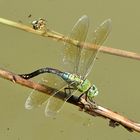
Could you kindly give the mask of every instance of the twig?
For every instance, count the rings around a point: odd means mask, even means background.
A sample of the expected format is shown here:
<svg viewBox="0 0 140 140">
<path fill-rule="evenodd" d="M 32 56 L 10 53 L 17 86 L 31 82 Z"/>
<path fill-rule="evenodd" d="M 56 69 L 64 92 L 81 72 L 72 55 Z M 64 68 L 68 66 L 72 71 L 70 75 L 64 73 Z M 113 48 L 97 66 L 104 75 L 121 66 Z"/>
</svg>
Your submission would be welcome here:
<svg viewBox="0 0 140 140">
<path fill-rule="evenodd" d="M 0 18 L 0 23 L 8 25 L 12 27 L 14 27 L 18 29 L 23 30 L 27 32 L 30 32 L 44 37 L 48 37 L 53 39 L 53 40 L 65 42 L 72 44 L 76 46 L 79 44 L 79 41 L 70 39 L 63 35 L 52 30 L 49 30 L 49 29 L 45 32 L 42 30 L 34 30 L 33 28 L 23 24 L 12 21 L 6 19 Z M 140 54 L 136 53 L 123 50 L 113 48 L 102 46 L 101 46 L 100 50 L 101 52 L 110 54 L 119 56 L 133 59 L 140 60 Z M 86 43 L 87 44 L 83 44 L 87 47 L 92 48 L 94 49 L 95 45 L 94 44 Z"/>
<path fill-rule="evenodd" d="M 76 96 L 72 96 L 68 101 L 68 102 L 80 107 L 80 108 L 83 107 L 83 110 L 87 113 L 93 116 L 99 116 L 110 120 L 109 123 L 110 126 L 114 127 L 119 125 L 119 124 L 121 125 L 131 132 L 134 131 L 140 132 L 140 124 L 132 121 L 120 115 L 119 114 L 112 111 L 99 105 L 98 104 L 95 108 L 95 104 L 92 103 L 87 101 L 83 98 L 82 97 L 80 102 L 78 102 L 78 97 Z M 13 82 L 21 85 L 24 86 L 34 89 L 35 88 L 37 90 L 49 95 L 56 89 L 54 89 L 50 87 L 41 85 L 32 81 L 28 80 L 26 80 L 15 74 L 2 69 L 0 69 L 0 77 L 1 77 L 5 79 L 9 80 Z M 57 97 L 58 99 L 59 97 L 62 101 L 64 99 L 65 95 L 66 94 L 62 92 L 61 91 Z"/>
</svg>

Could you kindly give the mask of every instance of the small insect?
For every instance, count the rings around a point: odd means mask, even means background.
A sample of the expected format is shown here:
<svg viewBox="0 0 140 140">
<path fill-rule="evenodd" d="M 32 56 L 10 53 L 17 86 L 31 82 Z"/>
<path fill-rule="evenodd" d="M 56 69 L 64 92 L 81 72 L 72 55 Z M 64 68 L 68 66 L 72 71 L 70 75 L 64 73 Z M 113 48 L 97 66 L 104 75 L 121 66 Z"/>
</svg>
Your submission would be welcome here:
<svg viewBox="0 0 140 140">
<path fill-rule="evenodd" d="M 38 20 L 31 21 L 33 22 L 31 23 L 33 27 L 33 29 L 38 30 L 40 30 L 46 28 L 46 20 L 42 18 L 41 18 Z"/>
</svg>

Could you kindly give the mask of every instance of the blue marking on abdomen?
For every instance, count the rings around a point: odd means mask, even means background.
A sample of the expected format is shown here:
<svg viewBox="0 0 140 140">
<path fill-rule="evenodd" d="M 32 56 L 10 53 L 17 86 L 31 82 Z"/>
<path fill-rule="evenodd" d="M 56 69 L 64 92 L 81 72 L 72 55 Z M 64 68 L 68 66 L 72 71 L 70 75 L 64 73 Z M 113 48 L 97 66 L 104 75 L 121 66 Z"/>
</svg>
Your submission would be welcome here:
<svg viewBox="0 0 140 140">
<path fill-rule="evenodd" d="M 66 72 L 63 72 L 62 76 L 61 76 L 64 80 L 68 81 L 69 79 L 70 73 Z"/>
</svg>

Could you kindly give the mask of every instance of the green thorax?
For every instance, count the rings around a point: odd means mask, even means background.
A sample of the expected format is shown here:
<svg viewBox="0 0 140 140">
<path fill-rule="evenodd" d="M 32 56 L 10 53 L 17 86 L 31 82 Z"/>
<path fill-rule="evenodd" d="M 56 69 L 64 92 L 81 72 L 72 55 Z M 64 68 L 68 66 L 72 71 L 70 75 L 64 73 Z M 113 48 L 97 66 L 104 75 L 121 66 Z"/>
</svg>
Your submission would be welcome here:
<svg viewBox="0 0 140 140">
<path fill-rule="evenodd" d="M 88 90 L 91 86 L 91 84 L 89 80 L 88 79 L 84 79 L 86 80 L 82 80 L 84 81 L 79 85 L 77 87 L 80 92 L 84 92 Z"/>
<path fill-rule="evenodd" d="M 69 83 L 73 82 L 73 84 L 71 84 L 81 92 L 85 92 L 86 91 L 90 88 L 91 84 L 89 80 L 86 79 L 84 80 L 81 79 L 80 76 L 76 75 L 77 74 L 73 74 L 66 72 L 64 72 L 62 77 L 65 81 Z"/>
</svg>

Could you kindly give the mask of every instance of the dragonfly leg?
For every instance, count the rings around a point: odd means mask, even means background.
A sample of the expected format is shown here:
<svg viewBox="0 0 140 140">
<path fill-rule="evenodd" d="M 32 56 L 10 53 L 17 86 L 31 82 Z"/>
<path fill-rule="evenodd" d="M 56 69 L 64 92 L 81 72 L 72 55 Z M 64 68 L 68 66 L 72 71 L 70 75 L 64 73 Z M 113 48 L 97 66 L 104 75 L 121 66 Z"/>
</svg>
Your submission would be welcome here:
<svg viewBox="0 0 140 140">
<path fill-rule="evenodd" d="M 82 93 L 78 98 L 78 102 L 80 103 L 79 106 L 80 104 L 79 110 L 82 111 L 83 111 L 83 110 L 85 106 L 81 101 L 82 97 L 83 98 L 85 99 L 85 95 L 86 97 L 85 93 Z"/>
<path fill-rule="evenodd" d="M 94 109 L 98 108 L 98 105 L 92 100 L 93 101 L 89 100 L 88 99 L 87 92 L 86 92 L 84 93 L 83 93 L 80 95 L 78 100 L 80 101 L 78 102 L 81 102 L 81 98 L 85 99 L 85 101 L 86 101 L 90 104 L 82 104 L 80 108 L 82 109 L 87 108 L 94 108 Z"/>
<path fill-rule="evenodd" d="M 87 102 L 87 94 L 86 93 L 82 93 L 78 98 L 78 100 L 79 102 L 81 98 L 84 98 Z"/>
</svg>

